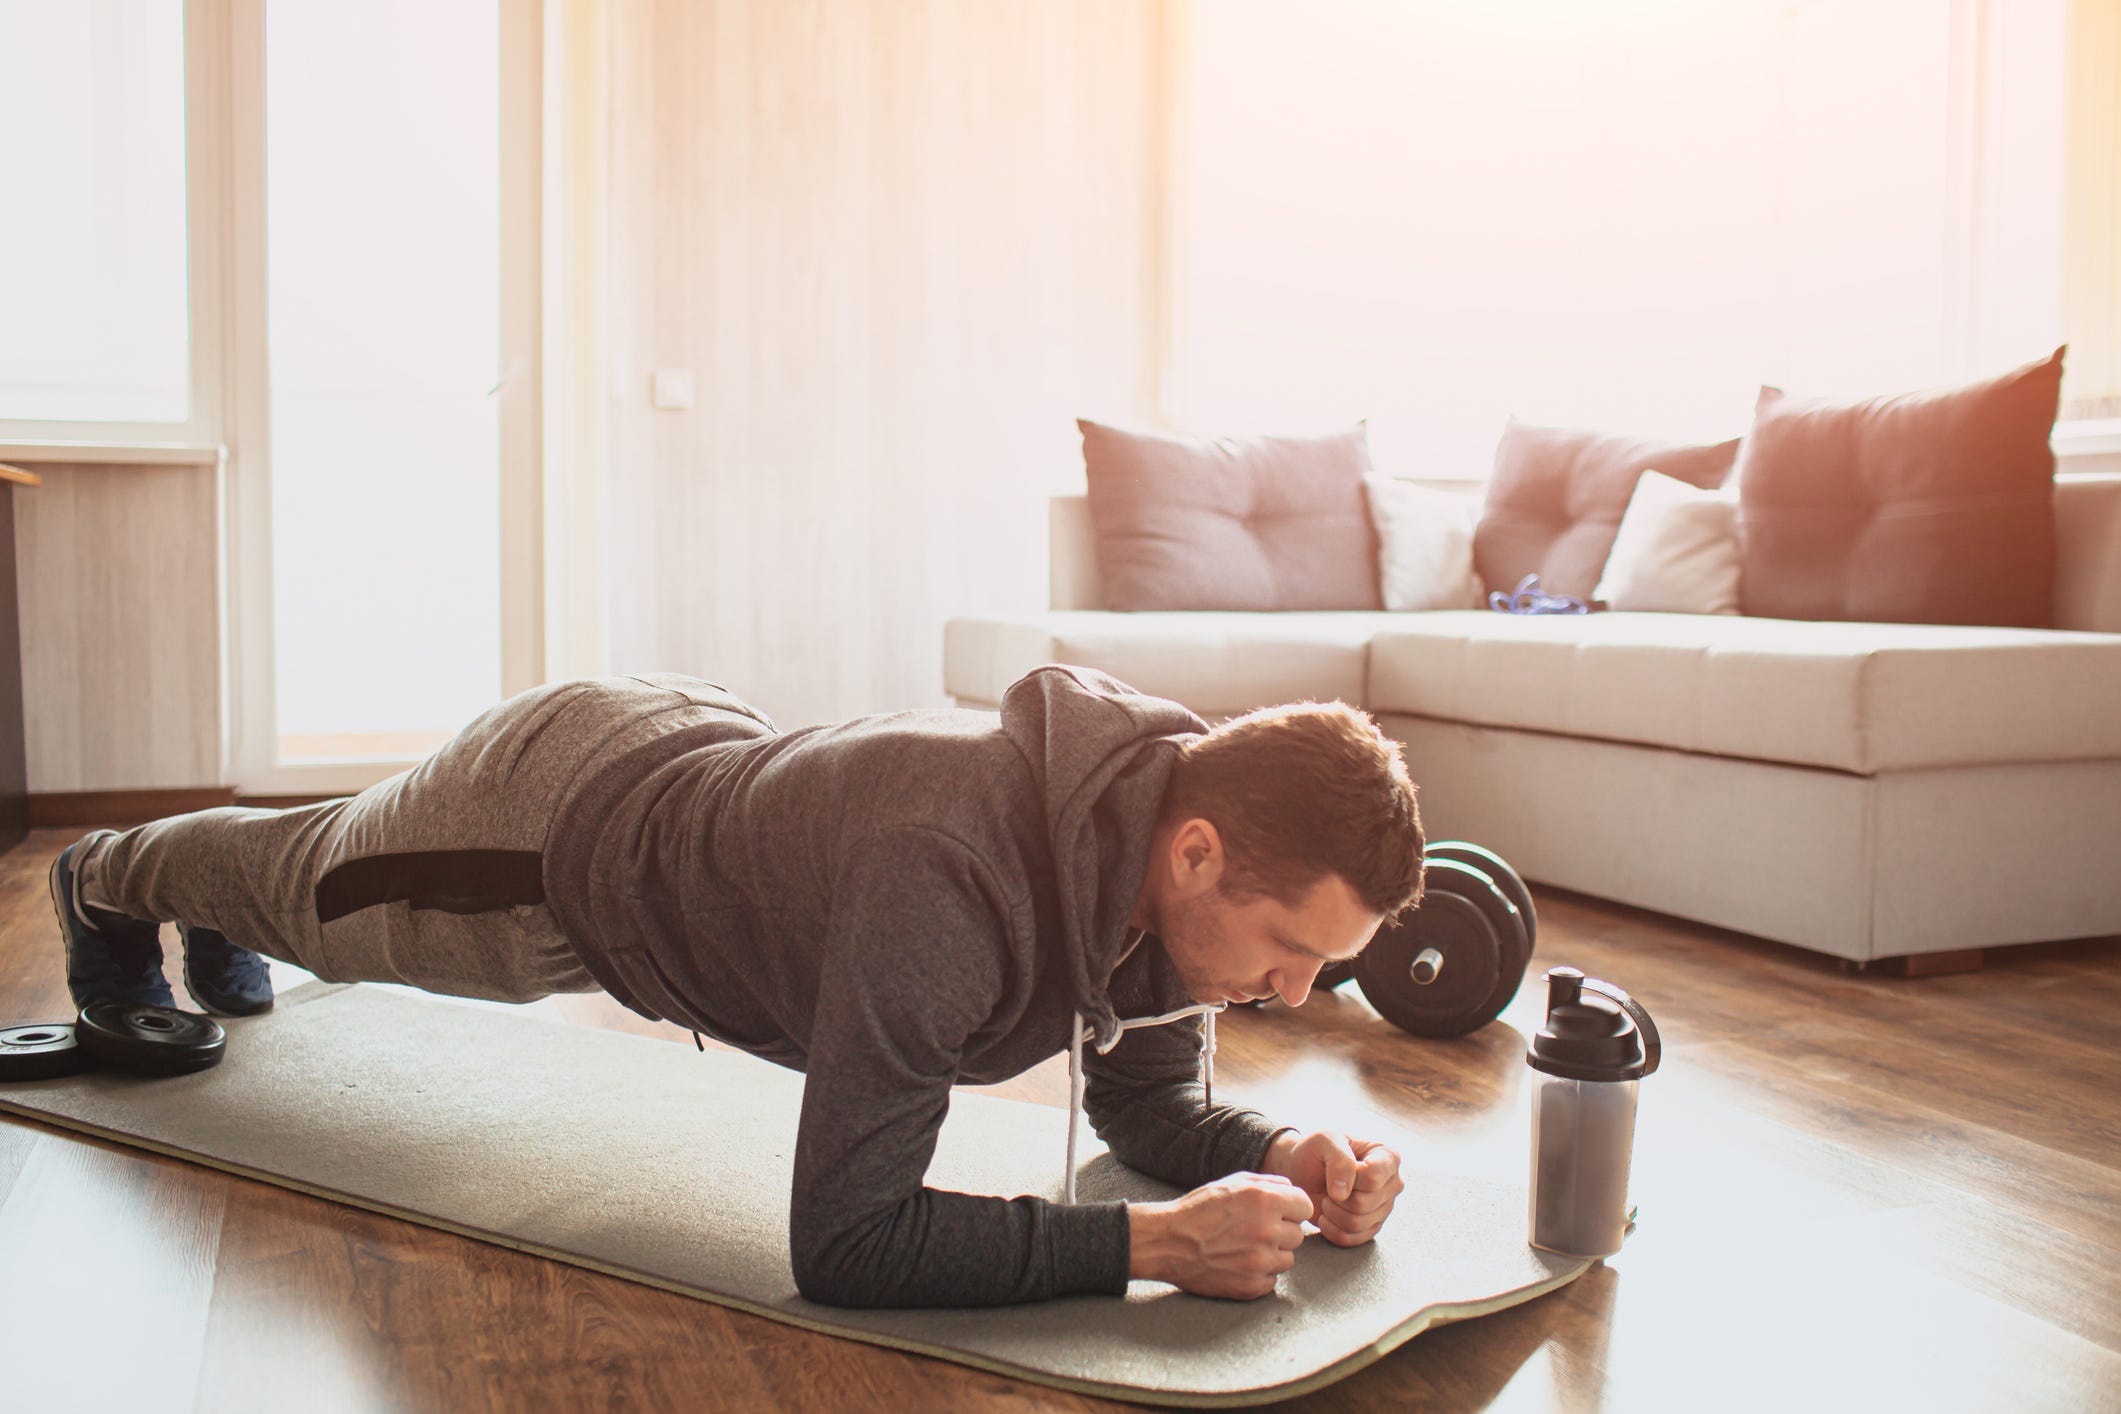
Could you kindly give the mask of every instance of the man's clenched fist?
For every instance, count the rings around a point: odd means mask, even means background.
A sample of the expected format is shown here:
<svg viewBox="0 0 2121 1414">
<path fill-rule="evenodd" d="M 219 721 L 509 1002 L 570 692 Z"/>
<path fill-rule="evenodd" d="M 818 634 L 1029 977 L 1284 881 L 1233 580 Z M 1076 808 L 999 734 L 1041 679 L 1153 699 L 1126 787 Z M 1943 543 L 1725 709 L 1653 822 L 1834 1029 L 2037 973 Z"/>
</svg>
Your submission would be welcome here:
<svg viewBox="0 0 2121 1414">
<path fill-rule="evenodd" d="M 1277 1276 L 1290 1267 L 1304 1236 L 1301 1224 L 1313 1216 L 1313 1203 L 1303 1190 L 1282 1176 L 1242 1173 L 1220 1179 L 1169 1202 L 1128 1205 L 1131 1234 L 1130 1277 L 1162 1280 L 1197 1294 L 1236 1299 L 1253 1299 L 1273 1291 Z"/>
<path fill-rule="evenodd" d="M 1314 1221 L 1321 1234 L 1338 1246 L 1355 1246 L 1370 1241 L 1383 1225 L 1404 1185 L 1400 1177 L 1398 1154 L 1378 1142 L 1350 1138 L 1332 1130 L 1306 1133 L 1283 1132 L 1271 1142 L 1262 1166 L 1271 1173 L 1283 1176 L 1307 1193 L 1315 1207 Z"/>
</svg>

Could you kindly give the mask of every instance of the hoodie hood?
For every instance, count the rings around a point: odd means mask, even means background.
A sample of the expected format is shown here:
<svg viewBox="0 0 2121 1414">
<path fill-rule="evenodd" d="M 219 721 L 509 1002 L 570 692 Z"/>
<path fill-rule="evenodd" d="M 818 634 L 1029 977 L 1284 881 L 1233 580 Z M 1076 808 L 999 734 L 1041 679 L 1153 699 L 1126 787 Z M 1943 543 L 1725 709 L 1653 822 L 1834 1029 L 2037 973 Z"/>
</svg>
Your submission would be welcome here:
<svg viewBox="0 0 2121 1414">
<path fill-rule="evenodd" d="M 1129 949 L 1133 930 L 1128 926 L 1146 873 L 1147 855 L 1167 783 L 1183 739 L 1208 731 L 1206 721 L 1174 702 L 1144 695 L 1095 670 L 1054 665 L 1036 669 L 1010 686 L 1000 707 L 1003 730 L 1029 764 L 1040 791 L 1062 909 L 1062 940 L 1076 1006 L 1102 1049 L 1116 1041 L 1121 1028 L 1109 995 L 1112 974 Z"/>
</svg>

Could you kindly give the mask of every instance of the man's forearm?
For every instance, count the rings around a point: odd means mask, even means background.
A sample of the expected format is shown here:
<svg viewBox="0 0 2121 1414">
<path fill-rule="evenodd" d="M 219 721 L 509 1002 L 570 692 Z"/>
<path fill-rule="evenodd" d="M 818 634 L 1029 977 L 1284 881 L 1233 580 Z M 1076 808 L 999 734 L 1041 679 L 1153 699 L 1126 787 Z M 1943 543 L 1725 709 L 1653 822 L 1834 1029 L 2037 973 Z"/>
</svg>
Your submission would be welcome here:
<svg viewBox="0 0 2121 1414">
<path fill-rule="evenodd" d="M 1116 1292 L 1123 1289 L 1131 1224 L 1116 1201 L 1064 1206 L 1029 1197 L 1006 1199 L 923 1188 L 896 1207 L 849 1222 L 842 1203 L 820 1205 L 798 1201 L 791 1213 L 791 1261 L 798 1291 L 808 1299 L 836 1307 L 875 1308 L 1001 1305 L 1080 1292 Z"/>
<path fill-rule="evenodd" d="M 1227 1105 L 1206 1106 L 1202 1087 L 1196 1082 L 1143 1087 L 1101 1097 L 1106 1102 L 1092 1109 L 1093 1128 L 1116 1157 L 1135 1169 L 1189 1189 L 1236 1171 L 1258 1170 L 1272 1126 L 1254 1111 Z"/>
</svg>

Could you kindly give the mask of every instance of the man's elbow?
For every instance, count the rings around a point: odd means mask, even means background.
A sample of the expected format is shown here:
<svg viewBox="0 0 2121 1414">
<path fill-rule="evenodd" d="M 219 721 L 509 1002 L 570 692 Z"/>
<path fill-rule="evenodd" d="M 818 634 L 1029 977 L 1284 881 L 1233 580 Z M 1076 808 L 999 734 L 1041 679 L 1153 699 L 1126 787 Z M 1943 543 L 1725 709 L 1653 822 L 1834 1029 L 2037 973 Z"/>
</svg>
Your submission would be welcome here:
<svg viewBox="0 0 2121 1414">
<path fill-rule="evenodd" d="M 852 1309 L 877 1309 L 888 1304 L 869 1286 L 826 1264 L 797 1261 L 794 1267 L 795 1282 L 798 1292 L 805 1300 L 822 1305 Z"/>
<path fill-rule="evenodd" d="M 851 1309 L 883 1309 L 899 1304 L 872 1270 L 850 1258 L 855 1245 L 844 1240 L 803 1242 L 800 1238 L 791 1241 L 791 1263 L 797 1291 L 804 1299 L 822 1305 Z"/>
</svg>

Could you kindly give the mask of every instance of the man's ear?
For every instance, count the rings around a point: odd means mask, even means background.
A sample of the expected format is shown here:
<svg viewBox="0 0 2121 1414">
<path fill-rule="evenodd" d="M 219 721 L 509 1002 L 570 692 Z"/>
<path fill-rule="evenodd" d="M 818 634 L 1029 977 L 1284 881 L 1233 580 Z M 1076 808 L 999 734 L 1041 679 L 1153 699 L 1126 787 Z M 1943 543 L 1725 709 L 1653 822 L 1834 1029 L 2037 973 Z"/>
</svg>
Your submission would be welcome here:
<svg viewBox="0 0 2121 1414">
<path fill-rule="evenodd" d="M 1171 850 L 1177 881 L 1186 892 L 1205 891 L 1218 883 L 1224 867 L 1225 857 L 1219 832 L 1213 823 L 1203 818 L 1193 817 L 1183 822 L 1173 836 Z"/>
</svg>

